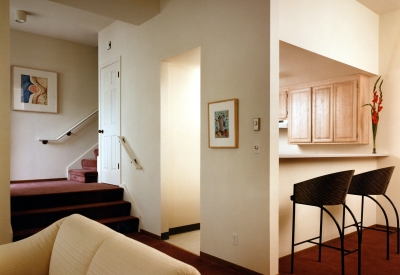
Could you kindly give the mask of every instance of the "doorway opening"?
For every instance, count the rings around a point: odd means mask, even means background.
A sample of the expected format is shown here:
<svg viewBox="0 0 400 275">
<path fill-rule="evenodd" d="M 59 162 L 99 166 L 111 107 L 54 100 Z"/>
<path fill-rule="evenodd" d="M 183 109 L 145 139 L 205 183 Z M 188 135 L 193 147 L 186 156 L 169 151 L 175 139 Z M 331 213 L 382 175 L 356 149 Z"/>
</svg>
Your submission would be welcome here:
<svg viewBox="0 0 400 275">
<path fill-rule="evenodd" d="M 161 189 L 161 228 L 164 236 L 171 242 L 181 233 L 200 229 L 200 46 L 162 61 L 161 63 Z M 196 244 L 200 253 L 200 233 L 196 237 L 186 240 L 186 243 Z M 179 243 L 174 244 L 183 248 L 189 250 L 185 245 Z"/>
</svg>

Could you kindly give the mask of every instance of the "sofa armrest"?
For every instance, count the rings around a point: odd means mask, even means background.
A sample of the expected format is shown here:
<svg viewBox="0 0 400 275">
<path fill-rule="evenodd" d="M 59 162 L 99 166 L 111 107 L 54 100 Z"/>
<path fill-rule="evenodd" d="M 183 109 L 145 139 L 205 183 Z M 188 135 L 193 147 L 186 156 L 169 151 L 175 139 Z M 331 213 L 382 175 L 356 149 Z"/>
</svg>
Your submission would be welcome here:
<svg viewBox="0 0 400 275">
<path fill-rule="evenodd" d="M 54 242 L 59 228 L 63 221 L 64 220 L 59 220 L 36 234 L 23 240 L 8 244 L 0 245 L 0 274 L 5 275 L 30 275 L 28 274 L 40 275 L 49 273 L 49 265 Z"/>
</svg>

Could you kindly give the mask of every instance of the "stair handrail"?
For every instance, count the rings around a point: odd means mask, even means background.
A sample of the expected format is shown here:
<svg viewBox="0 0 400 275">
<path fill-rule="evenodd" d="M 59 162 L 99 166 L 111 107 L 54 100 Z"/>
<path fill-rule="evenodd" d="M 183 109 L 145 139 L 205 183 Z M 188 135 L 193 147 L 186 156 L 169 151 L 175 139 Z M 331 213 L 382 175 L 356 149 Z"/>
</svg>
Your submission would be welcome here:
<svg viewBox="0 0 400 275">
<path fill-rule="evenodd" d="M 138 164 L 137 160 L 134 156 L 130 149 L 129 148 L 126 143 L 125 138 L 124 136 L 118 136 L 119 139 L 121 144 L 123 145 L 123 147 L 127 153 L 130 159 L 131 163 L 133 163 L 137 171 L 138 170 L 142 170 L 142 167 Z"/>
<path fill-rule="evenodd" d="M 50 141 L 57 141 L 59 140 L 66 135 L 69 136 L 73 133 L 71 131 L 73 130 L 81 124 L 97 113 L 98 113 L 98 110 L 93 111 L 91 114 L 86 117 L 69 129 L 62 134 L 58 137 L 55 139 L 37 139 L 45 145 L 46 144 Z"/>
</svg>

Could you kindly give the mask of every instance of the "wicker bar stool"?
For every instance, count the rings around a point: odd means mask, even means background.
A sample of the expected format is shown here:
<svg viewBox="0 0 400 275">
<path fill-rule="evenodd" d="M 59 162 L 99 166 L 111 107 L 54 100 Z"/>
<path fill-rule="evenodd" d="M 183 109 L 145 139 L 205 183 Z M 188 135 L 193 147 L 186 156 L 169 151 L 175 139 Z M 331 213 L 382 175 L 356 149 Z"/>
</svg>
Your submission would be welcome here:
<svg viewBox="0 0 400 275">
<path fill-rule="evenodd" d="M 389 260 L 389 236 L 392 234 L 397 233 L 397 254 L 400 254 L 400 241 L 399 236 L 400 232 L 399 227 L 399 217 L 398 212 L 394 204 L 386 194 L 385 194 L 388 186 L 395 167 L 391 166 L 392 167 L 387 167 L 358 174 L 353 176 L 349 189 L 348 194 L 351 195 L 358 195 L 362 197 L 361 204 L 361 219 L 359 223 L 358 223 L 361 229 L 365 228 L 366 229 L 376 230 L 386 232 L 387 250 L 387 260 Z M 386 222 L 386 229 L 372 228 L 363 226 L 364 216 L 364 197 L 368 197 L 378 205 L 382 211 L 384 215 Z M 385 210 L 381 204 L 374 198 L 372 196 L 375 195 L 381 195 L 385 197 L 389 202 L 393 208 L 396 216 L 396 229 L 391 231 L 389 227 L 389 223 L 387 215 Z M 355 226 L 353 224 L 346 227 Z M 362 230 L 360 235 L 362 238 Z"/>
<path fill-rule="evenodd" d="M 354 170 L 348 170 L 318 177 L 294 184 L 294 188 L 293 195 L 290 197 L 293 202 L 292 227 L 291 263 L 291 275 L 294 271 L 294 247 L 307 242 L 319 245 L 318 262 L 321 262 L 321 250 L 322 246 L 336 249 L 341 251 L 341 270 L 343 275 L 344 275 L 344 256 L 354 252 L 358 251 L 358 274 L 361 274 L 361 240 L 359 227 L 354 215 L 350 209 L 346 206 L 345 201 L 353 174 L 354 174 Z M 320 221 L 319 236 L 303 241 L 295 243 L 295 222 L 296 204 L 300 204 L 314 206 L 320 208 Z M 334 222 L 339 232 L 341 244 L 340 248 L 327 245 L 322 243 L 322 230 L 323 212 L 326 212 Z M 354 224 L 357 228 L 358 236 L 358 249 L 351 251 L 344 249 L 344 218 L 346 208 L 354 220 Z M 343 211 L 342 228 L 335 218 L 323 205 L 343 205 Z"/>
</svg>

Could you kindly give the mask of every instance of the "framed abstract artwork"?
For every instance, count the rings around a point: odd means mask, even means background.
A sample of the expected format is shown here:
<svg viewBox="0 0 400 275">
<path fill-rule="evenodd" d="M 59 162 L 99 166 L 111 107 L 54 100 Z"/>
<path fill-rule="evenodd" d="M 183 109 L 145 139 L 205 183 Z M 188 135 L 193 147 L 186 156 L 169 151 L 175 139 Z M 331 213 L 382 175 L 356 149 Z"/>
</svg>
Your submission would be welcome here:
<svg viewBox="0 0 400 275">
<path fill-rule="evenodd" d="M 238 148 L 238 99 L 228 99 L 230 100 L 225 100 L 213 102 L 208 103 L 208 124 L 209 128 L 208 147 L 211 148 Z"/>
<path fill-rule="evenodd" d="M 12 109 L 15 110 L 23 111 L 42 112 L 57 113 L 57 73 L 21 67 L 13 66 L 12 69 Z"/>
</svg>

